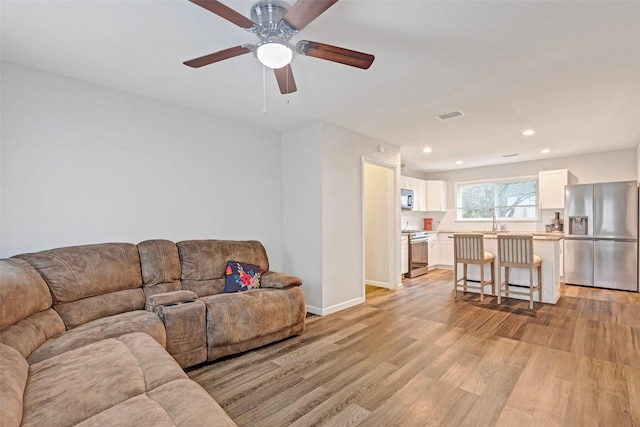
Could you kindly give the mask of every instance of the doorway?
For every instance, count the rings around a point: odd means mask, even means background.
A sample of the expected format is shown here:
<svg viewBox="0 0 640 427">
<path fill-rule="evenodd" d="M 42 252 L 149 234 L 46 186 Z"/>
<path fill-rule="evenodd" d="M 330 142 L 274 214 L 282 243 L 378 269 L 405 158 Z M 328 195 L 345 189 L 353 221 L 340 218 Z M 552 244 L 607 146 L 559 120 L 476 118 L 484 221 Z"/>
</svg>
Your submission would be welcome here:
<svg viewBox="0 0 640 427">
<path fill-rule="evenodd" d="M 363 158 L 363 225 L 364 271 L 363 296 L 366 295 L 365 288 L 366 284 L 396 290 L 396 282 L 399 248 L 398 230 L 396 226 L 399 206 L 396 202 L 396 192 L 396 165 Z"/>
</svg>

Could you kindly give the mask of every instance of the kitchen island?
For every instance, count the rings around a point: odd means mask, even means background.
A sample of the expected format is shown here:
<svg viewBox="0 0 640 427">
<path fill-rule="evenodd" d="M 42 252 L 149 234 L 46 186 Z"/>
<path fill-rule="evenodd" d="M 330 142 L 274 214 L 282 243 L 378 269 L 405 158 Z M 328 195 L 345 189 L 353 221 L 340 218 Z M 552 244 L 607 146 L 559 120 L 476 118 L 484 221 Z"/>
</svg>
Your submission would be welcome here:
<svg viewBox="0 0 640 427">
<path fill-rule="evenodd" d="M 484 232 L 484 250 L 496 254 L 496 270 L 495 275 L 497 283 L 498 277 L 497 264 L 497 234 L 532 234 L 534 242 L 534 253 L 542 258 L 542 301 L 546 303 L 555 304 L 560 297 L 561 257 L 561 245 L 564 235 L 558 232 L 548 233 L 502 232 Z M 510 289 L 519 290 L 524 290 L 514 285 L 528 286 L 529 280 L 529 271 L 525 269 L 512 268 L 510 272 Z M 479 265 L 468 265 L 468 280 L 480 281 Z M 509 298 L 528 300 L 528 296 L 510 294 Z M 490 276 L 490 265 L 485 265 L 485 279 Z M 459 277 L 462 277 L 462 265 L 458 265 Z M 468 292 L 479 293 L 479 290 L 469 290 Z M 535 292 L 534 301 L 538 301 L 538 296 Z M 534 283 L 537 283 L 537 276 L 534 274 Z M 504 267 L 501 274 L 504 281 Z M 485 291 L 491 291 L 486 286 Z"/>
</svg>

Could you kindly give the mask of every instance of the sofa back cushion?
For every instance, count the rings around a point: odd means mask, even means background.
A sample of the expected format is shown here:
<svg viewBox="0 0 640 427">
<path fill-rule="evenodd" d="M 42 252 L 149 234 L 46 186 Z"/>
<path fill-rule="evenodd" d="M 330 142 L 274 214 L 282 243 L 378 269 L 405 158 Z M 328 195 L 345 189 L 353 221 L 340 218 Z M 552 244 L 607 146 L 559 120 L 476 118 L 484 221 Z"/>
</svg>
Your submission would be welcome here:
<svg viewBox="0 0 640 427">
<path fill-rule="evenodd" d="M 148 240 L 137 244 L 140 258 L 144 292 L 147 297 L 160 293 L 182 290 L 182 285 L 180 281 L 181 275 L 181 270 L 178 249 L 175 243 L 167 240 Z"/>
<path fill-rule="evenodd" d="M 261 243 L 257 241 L 200 240 L 190 240 L 177 243 L 181 265 L 182 275 L 181 274 L 183 288 L 195 292 L 199 297 L 224 293 L 226 265 L 229 260 L 257 265 L 264 271 L 268 271 L 269 267 L 268 259 L 265 249 Z"/>
<path fill-rule="evenodd" d="M 105 243 L 100 244 L 60 248 L 35 253 L 18 255 L 17 258 L 24 259 L 37 269 L 49 286 L 53 297 L 53 306 L 63 319 L 68 330 L 92 320 L 120 313 L 144 308 L 145 298 L 142 288 L 142 279 L 139 255 L 136 245 L 125 243 Z"/>
<path fill-rule="evenodd" d="M 13 348 L 26 358 L 49 338 L 64 332 L 65 328 L 61 318 L 51 307 L 52 301 L 50 291 L 40 274 L 29 264 L 25 261 L 20 259 L 1 259 L 0 267 L 0 342 Z"/>
<path fill-rule="evenodd" d="M 0 302 L 0 330 L 3 330 L 17 322 L 28 317 L 33 314 L 50 308 L 52 304 L 51 294 L 44 280 L 27 262 L 19 259 L 1 259 L 0 264 Z"/>
</svg>

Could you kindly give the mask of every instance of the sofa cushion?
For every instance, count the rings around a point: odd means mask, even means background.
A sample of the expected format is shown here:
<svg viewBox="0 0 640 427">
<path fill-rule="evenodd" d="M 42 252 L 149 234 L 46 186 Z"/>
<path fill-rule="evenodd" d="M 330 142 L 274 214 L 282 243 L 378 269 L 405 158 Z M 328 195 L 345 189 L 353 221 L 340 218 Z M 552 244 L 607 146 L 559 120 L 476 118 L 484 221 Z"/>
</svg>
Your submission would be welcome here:
<svg viewBox="0 0 640 427">
<path fill-rule="evenodd" d="M 224 289 L 226 268 L 228 260 L 239 260 L 243 262 L 257 265 L 264 271 L 268 271 L 269 265 L 266 252 L 262 244 L 257 241 L 198 240 L 190 240 L 177 243 L 180 258 L 182 274 L 181 276 L 183 288 L 193 291 L 200 297 L 223 293 Z"/>
<path fill-rule="evenodd" d="M 124 425 L 135 426 L 166 427 L 178 426 L 191 427 L 231 427 L 236 425 L 223 410 L 216 401 L 209 396 L 206 391 L 191 380 L 181 379 L 167 383 L 145 394 L 137 396 L 110 408 L 78 424 L 77 427 L 120 427 Z"/>
<path fill-rule="evenodd" d="M 135 397 L 175 380 L 187 379 L 186 375 L 169 355 L 155 340 L 143 333 L 123 335 L 117 339 L 106 339 L 56 356 L 30 366 L 29 375 L 24 393 L 23 426 L 64 425 L 74 425 Z M 174 398 L 181 400 L 180 396 Z"/>
<path fill-rule="evenodd" d="M 138 248 L 140 259 L 143 283 L 143 288 L 147 297 L 160 293 L 182 290 L 182 286 L 180 281 L 181 273 L 180 261 L 176 244 L 167 240 L 156 239 L 144 241 L 138 244 Z"/>
<path fill-rule="evenodd" d="M 213 295 L 201 298 L 207 306 L 207 337 L 208 357 L 209 361 L 225 355 L 247 350 L 303 331 L 305 322 L 306 310 L 305 297 L 303 291 L 299 287 L 295 286 L 284 289 L 258 289 L 247 292 Z M 266 340 L 259 339 L 262 337 L 271 337 Z"/>
<path fill-rule="evenodd" d="M 262 271 L 259 266 L 230 260 L 227 264 L 225 275 L 226 275 L 224 291 L 228 293 L 239 292 L 259 288 Z"/>
<path fill-rule="evenodd" d="M 163 323 L 156 314 L 143 310 L 138 310 L 130 312 L 123 313 L 95 320 L 73 329 L 46 341 L 28 357 L 29 363 L 36 363 L 95 342 L 108 338 L 113 338 L 134 332 L 143 332 L 152 337 L 163 346 L 166 344 L 166 335 Z"/>
<path fill-rule="evenodd" d="M 65 326 L 61 318 L 53 308 L 48 309 L 34 314 L 10 326 L 4 330 L 0 331 L 0 342 L 12 347 L 22 354 L 23 357 L 28 358 L 31 354 L 48 340 L 65 332 Z"/>
<path fill-rule="evenodd" d="M 26 358 L 36 349 L 48 339 L 63 332 L 66 328 L 59 315 L 51 308 L 52 300 L 51 294 L 47 285 L 38 272 L 24 260 L 14 258 L 0 260 L 0 342 L 10 346 L 19 352 Z"/>
<path fill-rule="evenodd" d="M 25 260 L 35 267 L 45 280 L 52 293 L 54 307 L 64 320 L 66 327 L 70 329 L 92 320 L 119 313 L 144 308 L 145 298 L 142 288 L 142 278 L 138 250 L 135 245 L 126 243 L 105 243 L 93 245 L 78 246 L 48 250 L 36 253 L 17 255 L 16 257 Z"/>
<path fill-rule="evenodd" d="M 0 344 L 0 422 L 3 427 L 15 427 L 20 426 L 22 418 L 23 406 L 23 395 L 27 381 L 29 366 L 25 358 L 14 349 L 6 345 Z"/>
<path fill-rule="evenodd" d="M 0 331 L 33 314 L 46 310 L 51 307 L 52 303 L 51 295 L 46 283 L 34 268 L 26 262 L 20 259 L 1 259 L 0 264 L 0 302 Z"/>
</svg>

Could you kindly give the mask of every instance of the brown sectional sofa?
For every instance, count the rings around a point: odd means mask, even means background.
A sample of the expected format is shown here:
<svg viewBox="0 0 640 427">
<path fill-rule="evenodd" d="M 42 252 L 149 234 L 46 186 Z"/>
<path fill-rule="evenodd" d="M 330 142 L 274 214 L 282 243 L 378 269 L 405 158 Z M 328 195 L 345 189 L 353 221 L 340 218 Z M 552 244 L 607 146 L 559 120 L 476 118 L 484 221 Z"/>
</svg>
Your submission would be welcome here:
<svg viewBox="0 0 640 427">
<path fill-rule="evenodd" d="M 193 240 L 176 243 L 165 240 L 150 240 L 139 244 L 111 243 L 54 249 L 0 260 L 0 418 L 2 426 L 132 425 L 141 426 L 222 426 L 235 425 L 214 400 L 184 373 L 183 368 L 254 348 L 303 332 L 305 328 L 305 299 L 300 279 L 294 276 L 270 272 L 266 251 L 258 241 Z M 228 259 L 258 265 L 264 271 L 259 289 L 236 293 L 224 293 L 225 269 Z"/>
</svg>

